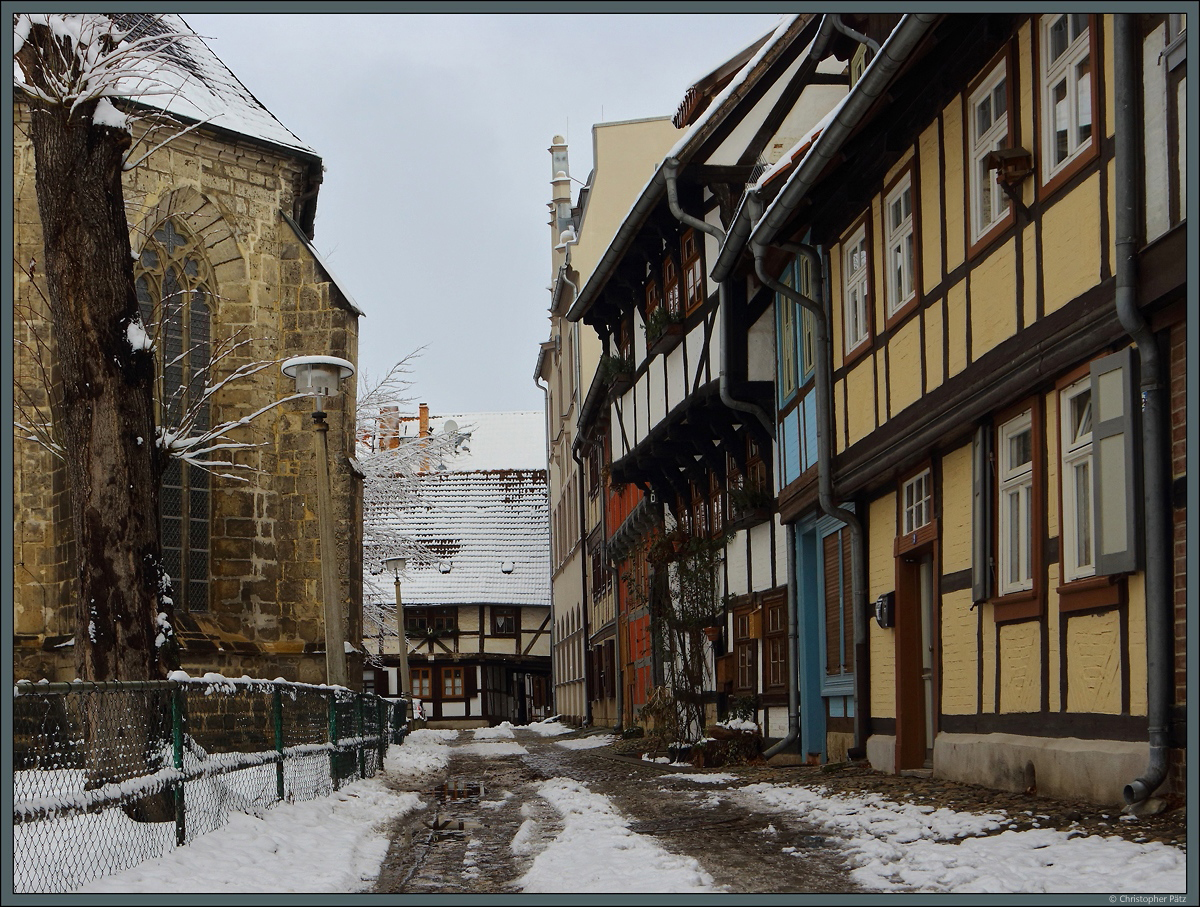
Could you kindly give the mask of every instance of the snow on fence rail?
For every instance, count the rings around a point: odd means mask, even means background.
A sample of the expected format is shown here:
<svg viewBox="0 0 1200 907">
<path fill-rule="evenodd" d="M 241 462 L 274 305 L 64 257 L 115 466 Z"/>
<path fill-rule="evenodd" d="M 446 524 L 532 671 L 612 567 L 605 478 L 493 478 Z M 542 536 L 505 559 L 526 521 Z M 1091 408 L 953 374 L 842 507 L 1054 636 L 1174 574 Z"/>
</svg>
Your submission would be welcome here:
<svg viewBox="0 0 1200 907">
<path fill-rule="evenodd" d="M 13 712 L 14 885 L 17 892 L 65 892 L 165 853 L 225 824 L 232 810 L 259 815 L 280 801 L 300 801 L 330 794 L 345 781 L 374 775 L 381 767 L 388 743 L 402 741 L 408 727 L 403 706 L 343 688 L 207 675 L 194 679 L 179 671 L 168 680 L 133 682 L 16 683 Z"/>
</svg>

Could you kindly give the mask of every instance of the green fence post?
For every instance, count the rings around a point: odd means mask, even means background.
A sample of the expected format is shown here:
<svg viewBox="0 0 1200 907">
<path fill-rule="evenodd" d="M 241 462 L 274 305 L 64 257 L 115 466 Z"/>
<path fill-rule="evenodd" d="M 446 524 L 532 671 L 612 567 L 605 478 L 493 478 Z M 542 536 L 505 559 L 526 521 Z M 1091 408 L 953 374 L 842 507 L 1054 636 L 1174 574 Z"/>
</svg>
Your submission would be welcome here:
<svg viewBox="0 0 1200 907">
<path fill-rule="evenodd" d="M 355 693 L 356 699 L 358 734 L 359 739 L 358 750 L 359 776 L 360 780 L 366 777 L 365 746 L 366 731 L 364 719 L 364 704 L 365 694 L 361 693 Z"/>
<path fill-rule="evenodd" d="M 389 725 L 387 719 L 386 707 L 387 703 L 382 697 L 376 697 L 377 713 L 377 724 L 379 739 L 379 769 L 382 771 L 386 755 L 387 746 L 389 742 L 387 730 Z"/>
<path fill-rule="evenodd" d="M 337 696 L 335 690 L 329 690 L 329 708 L 328 712 L 329 738 L 332 748 L 330 756 L 331 786 L 333 790 L 339 789 L 338 766 L 338 730 L 336 709 L 337 705 Z"/>
<path fill-rule="evenodd" d="M 278 684 L 273 684 L 273 716 L 275 748 L 280 757 L 276 765 L 277 800 L 282 801 L 285 796 L 284 771 L 283 757 L 284 743 L 282 707 L 282 693 Z"/>
<path fill-rule="evenodd" d="M 176 684 L 171 692 L 173 763 L 175 770 L 183 771 L 183 694 L 182 685 Z M 184 782 L 181 778 L 174 784 L 176 846 L 184 846 L 186 839 L 186 820 Z"/>
</svg>

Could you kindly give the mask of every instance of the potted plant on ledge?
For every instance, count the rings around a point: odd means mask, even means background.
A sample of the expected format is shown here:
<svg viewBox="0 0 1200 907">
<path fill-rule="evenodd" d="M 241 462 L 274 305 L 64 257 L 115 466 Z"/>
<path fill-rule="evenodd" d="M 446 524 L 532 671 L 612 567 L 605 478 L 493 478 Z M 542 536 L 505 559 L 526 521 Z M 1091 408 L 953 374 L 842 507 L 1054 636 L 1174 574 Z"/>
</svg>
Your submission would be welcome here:
<svg viewBox="0 0 1200 907">
<path fill-rule="evenodd" d="M 633 383 L 633 364 L 631 358 L 618 355 L 605 354 L 601 356 L 597 369 L 601 381 L 609 386 L 612 394 L 617 396 L 630 388 Z"/>
<path fill-rule="evenodd" d="M 679 313 L 671 310 L 665 305 L 658 305 L 647 318 L 644 326 L 649 356 L 668 352 L 682 341 L 684 334 L 683 316 Z"/>
<path fill-rule="evenodd" d="M 748 484 L 741 487 L 730 488 L 728 494 L 731 512 L 731 523 L 757 523 L 769 518 L 774 504 L 773 496 L 768 490 L 757 484 Z"/>
</svg>

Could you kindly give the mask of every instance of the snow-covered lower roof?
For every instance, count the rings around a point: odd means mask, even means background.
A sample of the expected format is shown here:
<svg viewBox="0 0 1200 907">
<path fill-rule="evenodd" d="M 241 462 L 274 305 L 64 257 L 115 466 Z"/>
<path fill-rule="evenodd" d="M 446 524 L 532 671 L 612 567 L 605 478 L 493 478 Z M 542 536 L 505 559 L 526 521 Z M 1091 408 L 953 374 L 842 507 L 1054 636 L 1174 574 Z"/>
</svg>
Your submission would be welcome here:
<svg viewBox="0 0 1200 907">
<path fill-rule="evenodd" d="M 403 599 L 406 606 L 487 604 L 550 606 L 550 577 L 548 497 L 545 470 L 512 469 L 424 474 L 420 479 L 420 505 L 397 509 L 381 518 L 385 531 L 406 537 L 426 547 L 435 557 L 434 564 L 411 563 L 403 578 Z"/>
<path fill-rule="evenodd" d="M 429 414 L 426 421 L 431 435 L 454 437 L 453 421 L 461 438 L 456 453 L 448 454 L 414 477 L 415 491 L 394 502 L 375 500 L 368 509 L 368 536 L 379 539 L 404 540 L 432 556 L 432 563 L 421 557 L 411 557 L 402 579 L 405 606 L 491 604 L 533 606 L 550 604 L 549 522 L 544 413 L 537 411 Z M 421 415 L 383 414 L 382 433 L 413 439 L 420 436 Z M 364 558 L 368 570 L 386 554 L 380 552 L 380 558 Z"/>
</svg>

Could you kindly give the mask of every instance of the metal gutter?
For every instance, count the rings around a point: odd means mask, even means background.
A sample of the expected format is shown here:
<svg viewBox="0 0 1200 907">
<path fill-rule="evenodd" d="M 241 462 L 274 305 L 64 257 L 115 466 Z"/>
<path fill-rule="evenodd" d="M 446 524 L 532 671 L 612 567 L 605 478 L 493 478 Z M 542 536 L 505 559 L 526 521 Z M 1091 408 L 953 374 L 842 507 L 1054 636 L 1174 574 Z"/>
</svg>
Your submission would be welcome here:
<svg viewBox="0 0 1200 907">
<path fill-rule="evenodd" d="M 816 140 L 799 165 L 767 208 L 763 217 L 751 224 L 751 212 L 744 206 L 740 209 L 712 272 L 713 279 L 720 281 L 728 277 L 749 240 L 769 244 L 786 225 L 792 214 L 872 106 L 878 99 L 916 46 L 940 16 L 932 14 L 904 16 L 849 93 L 837 115 Z"/>
<path fill-rule="evenodd" d="M 579 321 L 596 301 L 615 268 L 625 255 L 647 218 L 662 199 L 665 192 L 665 161 L 660 163 L 622 223 L 565 317 L 570 321 Z M 718 105 L 707 110 L 703 120 L 692 127 L 692 131 L 669 154 L 670 158 L 685 164 L 712 134 L 728 113 L 736 107 L 766 71 L 809 23 L 811 17 L 798 13 L 779 37 L 764 50 L 753 65 L 754 69 Z"/>
</svg>

